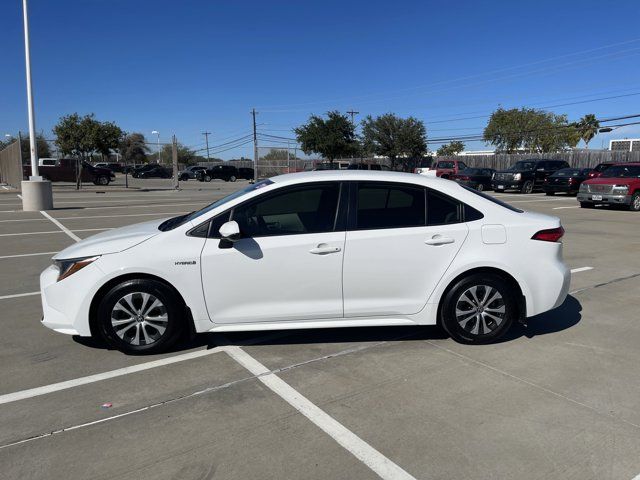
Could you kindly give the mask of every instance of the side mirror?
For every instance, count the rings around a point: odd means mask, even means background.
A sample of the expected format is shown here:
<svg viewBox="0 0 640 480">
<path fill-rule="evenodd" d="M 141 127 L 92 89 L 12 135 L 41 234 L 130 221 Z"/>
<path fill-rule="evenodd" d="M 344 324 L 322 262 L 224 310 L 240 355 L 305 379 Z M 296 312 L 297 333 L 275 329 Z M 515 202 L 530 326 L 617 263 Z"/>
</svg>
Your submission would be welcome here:
<svg viewBox="0 0 640 480">
<path fill-rule="evenodd" d="M 240 236 L 240 231 L 238 223 L 235 221 L 228 221 L 221 226 L 219 230 L 220 236 L 221 234 L 222 239 L 232 242 L 239 240 Z"/>
</svg>

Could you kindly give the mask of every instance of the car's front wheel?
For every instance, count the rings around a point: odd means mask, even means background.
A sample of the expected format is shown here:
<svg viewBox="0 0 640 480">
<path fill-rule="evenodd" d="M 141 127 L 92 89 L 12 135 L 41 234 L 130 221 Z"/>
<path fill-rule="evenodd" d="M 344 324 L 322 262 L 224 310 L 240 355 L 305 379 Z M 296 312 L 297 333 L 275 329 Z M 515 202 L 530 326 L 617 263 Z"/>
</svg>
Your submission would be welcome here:
<svg viewBox="0 0 640 480">
<path fill-rule="evenodd" d="M 521 192 L 524 194 L 529 194 L 533 192 L 534 185 L 532 181 L 524 181 L 526 182 L 522 185 Z"/>
<path fill-rule="evenodd" d="M 203 178 L 205 182 L 211 182 L 212 179 L 210 175 L 205 175 Z"/>
<path fill-rule="evenodd" d="M 478 192 L 479 191 L 483 191 L 484 189 L 484 185 L 482 183 L 478 183 L 476 188 Z"/>
<path fill-rule="evenodd" d="M 640 211 L 640 192 L 637 192 L 632 195 L 631 202 L 628 208 L 632 211 Z"/>
<path fill-rule="evenodd" d="M 136 279 L 125 281 L 113 287 L 101 300 L 97 312 L 97 321 L 100 333 L 108 344 L 124 353 L 156 353 L 167 349 L 180 337 L 183 325 L 181 319 L 184 315 L 181 301 L 173 290 L 163 283 L 147 279 Z"/>
<path fill-rule="evenodd" d="M 442 304 L 441 315 L 441 324 L 448 334 L 457 342 L 471 344 L 481 344 L 495 342 L 507 331 L 518 314 L 518 305 L 515 299 L 515 293 L 509 284 L 500 276 L 492 274 L 473 274 L 458 281 L 447 293 Z"/>
</svg>

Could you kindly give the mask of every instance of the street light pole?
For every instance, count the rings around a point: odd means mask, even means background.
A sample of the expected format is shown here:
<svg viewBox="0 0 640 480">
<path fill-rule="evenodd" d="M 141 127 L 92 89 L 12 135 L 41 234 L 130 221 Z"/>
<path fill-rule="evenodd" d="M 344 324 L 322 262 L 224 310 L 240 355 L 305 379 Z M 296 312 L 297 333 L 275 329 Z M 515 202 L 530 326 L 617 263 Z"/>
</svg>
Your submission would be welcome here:
<svg viewBox="0 0 640 480">
<path fill-rule="evenodd" d="M 23 0 L 23 10 L 25 53 L 26 77 L 27 91 L 30 150 L 31 174 L 28 181 L 22 181 L 21 184 L 23 210 L 28 211 L 40 211 L 53 209 L 53 200 L 51 183 L 43 180 L 38 171 L 38 157 L 36 137 L 34 105 L 33 98 L 31 69 L 30 52 L 30 43 L 27 0 Z"/>
<path fill-rule="evenodd" d="M 159 132 L 155 130 L 154 130 L 150 133 L 158 135 L 157 136 L 157 145 L 158 155 L 157 164 L 160 164 L 161 157 L 159 136 Z"/>
</svg>

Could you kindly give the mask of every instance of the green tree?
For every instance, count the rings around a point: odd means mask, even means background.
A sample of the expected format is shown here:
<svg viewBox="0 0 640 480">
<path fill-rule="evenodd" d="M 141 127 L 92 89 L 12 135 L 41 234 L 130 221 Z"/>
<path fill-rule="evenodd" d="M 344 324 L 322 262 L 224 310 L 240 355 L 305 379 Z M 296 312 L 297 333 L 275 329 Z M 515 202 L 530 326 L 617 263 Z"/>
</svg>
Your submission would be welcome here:
<svg viewBox="0 0 640 480">
<path fill-rule="evenodd" d="M 119 152 L 125 162 L 137 164 L 149 161 L 147 155 L 151 149 L 147 146 L 145 136 L 141 133 L 131 133 L 124 136 L 121 141 L 119 147 Z"/>
<path fill-rule="evenodd" d="M 272 148 L 269 152 L 262 157 L 263 160 L 293 160 L 297 159 L 297 158 L 292 151 L 287 152 L 287 149 L 282 149 Z"/>
<path fill-rule="evenodd" d="M 177 143 L 177 149 L 178 163 L 188 164 L 197 163 L 197 158 L 193 150 L 187 147 L 180 143 Z M 161 163 L 172 165 L 172 144 L 166 144 L 162 146 L 161 153 Z"/>
<path fill-rule="evenodd" d="M 350 121 L 347 116 L 341 114 L 337 111 L 327 112 L 327 119 L 312 114 L 307 123 L 295 129 L 294 131 L 303 151 L 307 154 L 318 153 L 331 162 L 337 158 L 341 158 L 346 157 L 357 151 L 357 140 L 354 126 Z"/>
<path fill-rule="evenodd" d="M 457 141 L 453 141 L 448 144 L 444 144 L 437 150 L 436 155 L 441 156 L 452 156 L 456 155 L 464 150 L 465 146 L 463 142 Z"/>
<path fill-rule="evenodd" d="M 363 150 L 379 155 L 388 157 L 391 162 L 391 168 L 395 170 L 396 164 L 400 159 L 404 170 L 409 170 L 418 158 L 424 155 L 427 149 L 426 142 L 426 129 L 423 122 L 412 117 L 404 119 L 393 114 L 389 113 L 374 118 L 367 116 L 362 122 Z"/>
<path fill-rule="evenodd" d="M 511 153 L 523 148 L 531 152 L 552 152 L 575 146 L 579 140 L 575 125 L 568 123 L 566 115 L 560 115 L 550 112 L 522 107 L 524 108 L 506 110 L 502 108 L 497 109 L 492 115 L 484 131 L 483 137 L 485 141 L 495 146 L 497 151 Z"/>
<path fill-rule="evenodd" d="M 580 139 L 584 141 L 587 149 L 589 143 L 595 136 L 598 132 L 600 126 L 599 122 L 594 114 L 587 114 L 579 120 L 575 126 L 578 132 Z"/>
<path fill-rule="evenodd" d="M 64 155 L 74 155 L 85 159 L 93 153 L 99 153 L 106 156 L 113 150 L 117 150 L 125 133 L 113 122 L 98 122 L 93 113 L 82 117 L 76 113 L 61 117 L 52 130 L 56 136 L 55 142 L 60 152 Z"/>
</svg>

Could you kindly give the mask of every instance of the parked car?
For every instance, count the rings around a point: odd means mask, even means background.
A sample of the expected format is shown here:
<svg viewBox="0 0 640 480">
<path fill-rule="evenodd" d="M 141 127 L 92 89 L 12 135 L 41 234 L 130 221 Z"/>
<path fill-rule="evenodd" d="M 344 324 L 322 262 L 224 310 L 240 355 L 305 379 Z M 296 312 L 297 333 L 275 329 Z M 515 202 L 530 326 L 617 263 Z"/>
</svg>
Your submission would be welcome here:
<svg viewBox="0 0 640 480">
<path fill-rule="evenodd" d="M 253 168 L 247 167 L 242 167 L 238 168 L 238 177 L 236 178 L 247 180 L 253 180 L 255 177 L 255 173 Z"/>
<path fill-rule="evenodd" d="M 197 174 L 197 179 L 200 181 L 209 182 L 214 179 L 220 179 L 226 181 L 235 182 L 239 175 L 238 170 L 235 166 L 229 165 L 214 165 L 213 167 L 209 168 L 204 171 L 199 171 Z"/>
<path fill-rule="evenodd" d="M 441 177 L 447 179 L 452 175 L 457 174 L 462 170 L 468 167 L 465 163 L 459 160 L 440 160 L 433 167 L 436 171 L 436 176 Z"/>
<path fill-rule="evenodd" d="M 81 181 L 86 183 L 91 182 L 97 185 L 101 185 L 106 186 L 116 178 L 112 171 L 108 169 L 95 167 L 87 162 L 82 161 L 75 159 L 64 158 L 60 159 L 42 159 L 48 161 L 38 166 L 39 174 L 45 179 L 54 182 L 63 181 L 76 183 L 79 171 Z M 23 168 L 23 175 L 28 178 L 31 174 L 31 166 L 26 164 Z"/>
<path fill-rule="evenodd" d="M 609 205 L 621 205 L 626 206 L 633 211 L 640 211 L 640 163 L 624 163 L 614 165 L 606 169 L 600 177 L 589 179 L 585 181 L 581 184 L 577 198 L 582 208 L 593 208 L 596 204 Z"/>
<path fill-rule="evenodd" d="M 139 178 L 158 178 L 167 179 L 172 177 L 173 175 L 172 171 L 169 169 L 159 165 L 156 165 L 155 167 L 143 170 L 134 174 L 134 177 Z"/>
<path fill-rule="evenodd" d="M 145 171 L 153 169 L 159 166 L 159 164 L 155 163 L 149 163 L 147 164 L 143 164 L 135 167 L 131 173 L 134 178 L 138 178 L 140 173 L 144 172 Z"/>
<path fill-rule="evenodd" d="M 197 172 L 206 170 L 206 167 L 202 166 L 188 166 L 183 170 L 179 173 L 179 177 L 178 177 L 180 181 L 187 181 L 190 179 L 197 179 Z"/>
<path fill-rule="evenodd" d="M 416 166 L 414 169 L 413 173 L 420 174 L 422 174 L 430 170 L 433 164 L 433 158 L 431 157 L 426 157 L 428 158 L 423 158 L 418 161 Z"/>
<path fill-rule="evenodd" d="M 558 160 L 532 159 L 518 161 L 507 169 L 498 171 L 495 174 L 492 182 L 492 186 L 495 191 L 517 190 L 526 194 L 531 193 L 535 190 L 541 189 L 546 178 L 555 172 L 561 169 L 570 167 L 566 161 Z"/>
<path fill-rule="evenodd" d="M 125 167 L 123 163 L 97 163 L 96 162 L 95 167 L 102 168 L 107 168 L 111 170 L 112 172 L 117 173 L 124 173 L 124 167 Z"/>
<path fill-rule="evenodd" d="M 360 170 L 383 171 L 388 171 L 391 169 L 387 165 L 381 164 L 358 163 L 353 163 L 348 166 L 347 170 Z"/>
<path fill-rule="evenodd" d="M 488 168 L 478 168 L 468 167 L 457 174 L 452 174 L 449 179 L 479 191 L 490 190 L 492 180 L 495 170 Z"/>
<path fill-rule="evenodd" d="M 344 170 L 348 169 L 349 165 L 349 161 L 334 161 L 332 162 L 328 161 L 324 161 L 317 164 L 316 165 L 313 170 L 317 171 L 330 170 Z"/>
<path fill-rule="evenodd" d="M 574 168 L 565 168 L 557 171 L 545 179 L 542 188 L 546 195 L 551 196 L 557 193 L 565 193 L 571 195 L 577 194 L 581 183 L 586 180 L 591 169 L 587 168 L 580 169 Z"/>
<path fill-rule="evenodd" d="M 66 334 L 103 337 L 111 346 L 130 353 L 150 353 L 169 348 L 185 330 L 202 332 L 396 325 L 440 325 L 458 342 L 482 344 L 497 341 L 515 323 L 562 305 L 569 289 L 571 273 L 562 260 L 563 229 L 558 218 L 538 213 L 523 212 L 487 195 L 446 180 L 396 172 L 328 171 L 282 175 L 250 185 L 193 213 L 110 230 L 73 244 L 53 257 L 54 264 L 41 273 L 40 284 L 45 326 Z"/>
<path fill-rule="evenodd" d="M 604 162 L 597 165 L 592 169 L 590 171 L 588 175 L 589 178 L 595 178 L 600 177 L 605 170 L 611 166 L 615 165 L 615 162 Z"/>
</svg>

